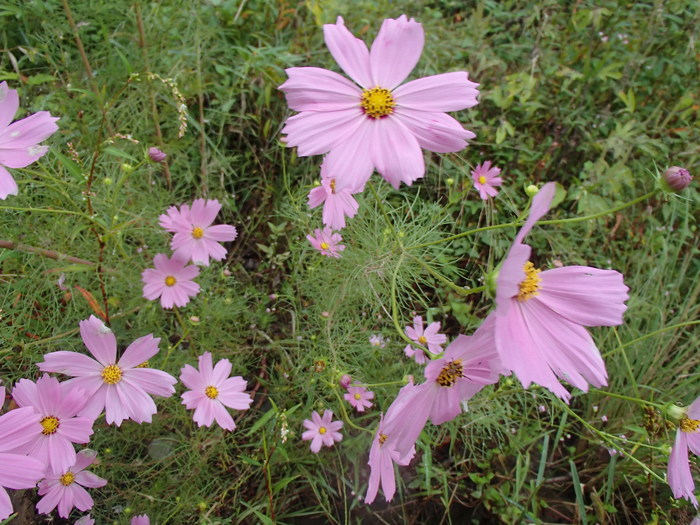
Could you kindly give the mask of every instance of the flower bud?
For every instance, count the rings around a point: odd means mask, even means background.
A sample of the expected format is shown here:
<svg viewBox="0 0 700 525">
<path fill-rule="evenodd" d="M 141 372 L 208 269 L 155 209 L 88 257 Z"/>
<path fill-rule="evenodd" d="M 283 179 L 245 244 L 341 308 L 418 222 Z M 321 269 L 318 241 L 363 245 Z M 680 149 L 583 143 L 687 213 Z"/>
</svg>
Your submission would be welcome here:
<svg viewBox="0 0 700 525">
<path fill-rule="evenodd" d="M 130 173 L 134 171 L 134 167 L 130 164 L 128 163 L 124 163 L 122 164 L 121 165 L 121 169 L 126 173 Z"/>
<path fill-rule="evenodd" d="M 165 153 L 159 149 L 155 147 L 148 148 L 148 155 L 151 161 L 158 163 L 163 163 L 167 157 Z"/>
<path fill-rule="evenodd" d="M 681 407 L 673 403 L 670 403 L 664 407 L 664 411 L 667 416 L 668 417 L 673 420 L 680 420 L 687 416 L 688 407 Z"/>
<path fill-rule="evenodd" d="M 349 374 L 345 374 L 340 378 L 339 383 L 341 387 L 347 389 L 350 385 L 352 382 L 352 378 Z"/>
<path fill-rule="evenodd" d="M 529 185 L 525 188 L 525 192 L 529 197 L 533 197 L 539 192 L 539 188 L 535 185 Z"/>
<path fill-rule="evenodd" d="M 665 171 L 664 178 L 671 190 L 679 192 L 688 187 L 692 180 L 692 177 L 687 169 L 676 166 L 672 166 Z"/>
</svg>

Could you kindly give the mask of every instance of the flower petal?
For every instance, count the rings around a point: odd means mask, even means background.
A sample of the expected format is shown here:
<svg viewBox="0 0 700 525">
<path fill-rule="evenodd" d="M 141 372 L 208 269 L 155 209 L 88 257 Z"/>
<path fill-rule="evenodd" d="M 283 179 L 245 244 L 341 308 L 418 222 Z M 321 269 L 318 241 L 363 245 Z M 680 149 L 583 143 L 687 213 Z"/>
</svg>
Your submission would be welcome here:
<svg viewBox="0 0 700 525">
<path fill-rule="evenodd" d="M 410 186 L 416 179 L 423 177 L 425 170 L 423 154 L 417 140 L 407 127 L 398 120 L 390 118 L 378 119 L 371 123 L 373 128 L 372 140 L 370 144 L 370 156 L 379 173 L 397 190 L 402 181 Z"/>
<path fill-rule="evenodd" d="M 435 152 L 444 153 L 460 151 L 467 146 L 467 140 L 475 138 L 475 134 L 463 128 L 459 122 L 445 113 L 421 111 L 401 107 L 397 107 L 394 113 L 395 118 L 405 125 L 415 137 L 422 148 Z"/>
<path fill-rule="evenodd" d="M 420 57 L 424 43 L 424 32 L 421 24 L 412 19 L 409 20 L 403 15 L 397 19 L 385 19 L 375 40 L 372 45 L 370 53 L 370 61 L 373 83 L 374 85 L 391 90 L 404 81 L 416 65 Z"/>
<path fill-rule="evenodd" d="M 359 107 L 362 93 L 355 84 L 335 72 L 321 68 L 311 67 L 294 67 L 286 70 L 289 79 L 278 88 L 285 92 L 289 108 L 295 111 L 304 111 L 325 112 L 341 110 Z"/>
<path fill-rule="evenodd" d="M 6 199 L 10 195 L 18 195 L 18 187 L 16 182 L 13 176 L 0 164 L 0 199 L 2 200 Z"/>
<path fill-rule="evenodd" d="M 370 56 L 366 45 L 361 39 L 357 38 L 346 28 L 342 17 L 338 16 L 336 24 L 324 24 L 323 29 L 325 42 L 332 55 L 342 70 L 358 84 L 364 88 L 369 88 L 373 87 L 372 78 L 370 67 Z"/>
<path fill-rule="evenodd" d="M 80 334 L 85 345 L 100 363 L 105 366 L 116 364 L 117 342 L 114 333 L 99 319 L 92 315 L 89 319 L 80 321 Z"/>
<path fill-rule="evenodd" d="M 398 106 L 431 112 L 443 112 L 456 111 L 475 106 L 478 102 L 477 97 L 479 93 L 477 89 L 478 84 L 470 81 L 466 72 L 460 71 L 429 76 L 414 80 L 398 87 L 393 94 Z"/>
<path fill-rule="evenodd" d="M 306 156 L 323 154 L 329 151 L 356 131 L 366 118 L 358 104 L 357 108 L 353 108 L 335 111 L 321 112 L 305 111 L 288 118 L 281 133 L 286 136 L 287 147 L 298 147 L 298 156 Z"/>
</svg>

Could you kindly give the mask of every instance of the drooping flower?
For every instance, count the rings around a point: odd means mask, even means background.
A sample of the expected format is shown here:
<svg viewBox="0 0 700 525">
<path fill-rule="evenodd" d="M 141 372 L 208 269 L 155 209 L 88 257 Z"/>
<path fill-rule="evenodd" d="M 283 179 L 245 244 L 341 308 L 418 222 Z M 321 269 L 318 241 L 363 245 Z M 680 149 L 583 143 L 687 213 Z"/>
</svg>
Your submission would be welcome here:
<svg viewBox="0 0 700 525">
<path fill-rule="evenodd" d="M 342 240 L 342 236 L 338 233 L 333 233 L 331 229 L 327 226 L 322 229 L 316 229 L 313 235 L 309 234 L 306 238 L 316 250 L 320 251 L 321 254 L 330 257 L 340 258 L 340 252 L 345 249 L 345 245 L 339 244 Z"/>
<path fill-rule="evenodd" d="M 433 354 L 438 354 L 442 352 L 442 346 L 447 340 L 447 336 L 439 333 L 440 327 L 440 322 L 432 322 L 424 329 L 422 316 L 416 316 L 413 320 L 414 325 L 405 327 L 406 336 L 425 347 Z M 410 345 L 406 345 L 404 352 L 408 357 L 413 357 L 418 364 L 424 364 L 427 360 L 425 353 L 421 348 L 414 348 Z"/>
<path fill-rule="evenodd" d="M 315 411 L 312 412 L 311 420 L 307 419 L 303 421 L 303 426 L 307 429 L 302 435 L 302 440 L 311 440 L 310 450 L 314 453 L 318 453 L 323 445 L 329 447 L 333 446 L 335 442 L 341 441 L 343 437 L 339 430 L 343 427 L 343 421 L 332 421 L 333 413 L 329 410 L 325 410 L 322 417 Z"/>
<path fill-rule="evenodd" d="M 347 388 L 347 393 L 344 394 L 344 399 L 348 401 L 352 407 L 356 409 L 359 412 L 364 412 L 365 408 L 370 408 L 373 404 L 370 400 L 374 398 L 374 393 L 365 387 L 352 385 Z"/>
<path fill-rule="evenodd" d="M 156 147 L 150 147 L 147 152 L 148 156 L 152 162 L 158 163 L 162 163 L 166 160 L 167 156 L 163 151 Z"/>
<path fill-rule="evenodd" d="M 200 269 L 193 265 L 186 266 L 187 259 L 175 254 L 170 259 L 164 254 L 157 254 L 154 258 L 155 269 L 148 268 L 142 272 L 142 282 L 144 282 L 143 295 L 147 300 L 153 300 L 159 297 L 162 308 L 170 309 L 174 306 L 183 307 L 194 297 L 199 293 L 200 286 L 192 280 L 199 275 Z"/>
<path fill-rule="evenodd" d="M 681 418 L 676 434 L 674 445 L 671 450 L 668 465 L 667 479 L 675 498 L 684 498 L 692 502 L 694 506 L 698 508 L 698 501 L 694 493 L 695 486 L 689 463 L 688 448 L 696 455 L 700 455 L 700 396 L 688 407 L 687 414 Z"/>
<path fill-rule="evenodd" d="M 529 217 L 516 237 L 498 274 L 496 296 L 495 325 L 495 341 L 504 369 L 512 370 L 526 389 L 533 382 L 545 387 L 567 402 L 571 395 L 559 382 L 559 378 L 586 392 L 590 383 L 599 388 L 607 384 L 607 374 L 604 362 L 593 340 L 584 327 L 621 325 L 628 291 L 619 272 L 582 266 L 570 266 L 541 271 L 530 261 L 531 247 L 522 243 L 525 236 L 548 210 L 555 191 L 555 183 L 547 183 L 534 198 Z"/>
<path fill-rule="evenodd" d="M 59 516 L 67 519 L 71 510 L 75 507 L 82 511 L 91 509 L 94 503 L 92 497 L 83 487 L 95 488 L 104 487 L 108 481 L 84 469 L 96 462 L 96 452 L 88 449 L 78 452 L 75 462 L 67 468 L 58 470 L 51 469 L 44 480 L 39 485 L 39 495 L 43 496 L 36 505 L 38 513 L 48 514 L 57 507 Z"/>
<path fill-rule="evenodd" d="M 214 367 L 212 364 L 212 356 L 211 352 L 205 352 L 199 359 L 199 370 L 189 365 L 185 365 L 181 371 L 180 380 L 190 390 L 182 394 L 183 403 L 187 409 L 195 409 L 193 420 L 200 426 L 211 426 L 214 420 L 224 429 L 231 431 L 236 427 L 233 419 L 225 407 L 241 410 L 248 409 L 253 400 L 250 395 L 244 392 L 246 388 L 246 381 L 240 376 L 230 377 L 232 366 L 229 360 L 221 358 Z"/>
<path fill-rule="evenodd" d="M 496 187 L 502 185 L 503 181 L 499 175 L 501 171 L 500 168 L 494 167 L 491 166 L 491 161 L 486 161 L 482 164 L 478 164 L 471 173 L 474 184 L 478 191 L 482 200 L 488 200 L 489 197 L 495 197 L 498 193 Z"/>
<path fill-rule="evenodd" d="M 349 186 L 344 187 L 341 189 L 336 188 L 336 178 L 328 172 L 327 165 L 324 161 L 321 167 L 321 186 L 312 189 L 309 194 L 308 199 L 308 204 L 311 209 L 315 208 L 323 203 L 323 212 L 322 216 L 323 224 L 333 229 L 338 230 L 344 228 L 346 224 L 345 217 L 351 218 L 356 215 L 358 208 L 358 204 L 351 194 L 358 193 L 363 189 Z"/>
<path fill-rule="evenodd" d="M 380 348 L 384 348 L 386 345 L 386 339 L 380 334 L 374 334 L 370 336 L 369 341 L 372 346 Z"/>
<path fill-rule="evenodd" d="M 85 345 L 96 360 L 78 352 L 61 351 L 45 354 L 43 362 L 37 364 L 42 371 L 61 373 L 73 377 L 64 383 L 71 388 L 80 387 L 85 393 L 87 403 L 80 413 L 95 420 L 104 409 L 107 423 L 119 425 L 126 419 L 131 419 L 138 423 L 151 422 L 151 416 L 157 412 L 156 406 L 149 394 L 168 398 L 175 392 L 174 386 L 176 379 L 163 371 L 146 367 L 148 360 L 157 354 L 160 340 L 149 334 L 138 339 L 128 346 L 117 361 L 117 342 L 113 332 L 100 320 L 93 315 L 87 320 L 80 321 L 80 333 Z"/>
<path fill-rule="evenodd" d="M 64 470 L 75 462 L 76 454 L 72 443 L 87 443 L 93 433 L 93 418 L 78 416 L 85 407 L 87 401 L 84 390 L 74 385 L 60 384 L 56 378 L 44 374 L 36 383 L 24 378 L 18 381 L 12 391 L 13 400 L 21 407 L 32 407 L 35 413 L 33 417 L 42 426 L 34 435 L 31 441 L 15 451 L 25 453 L 44 463 L 51 469 Z"/>
<path fill-rule="evenodd" d="M 222 260 L 226 257 L 226 250 L 220 243 L 236 240 L 237 234 L 236 227 L 224 224 L 212 225 L 222 205 L 216 200 L 196 199 L 191 206 L 183 205 L 179 208 L 173 206 L 168 209 L 166 213 L 159 217 L 160 226 L 174 234 L 171 245 L 175 255 L 199 265 L 209 266 L 209 259 Z"/>
<path fill-rule="evenodd" d="M 8 195 L 17 195 L 18 187 L 14 179 L 6 168 L 23 168 L 34 162 L 46 154 L 49 148 L 38 144 L 53 134 L 58 128 L 56 124 L 58 118 L 52 117 L 48 111 L 41 111 L 10 124 L 19 107 L 19 99 L 17 91 L 9 88 L 6 82 L 1 82 L 0 87 L 0 199 L 6 199 Z"/>
<path fill-rule="evenodd" d="M 337 188 L 362 187 L 375 169 L 397 189 L 402 182 L 409 184 L 424 175 L 425 167 L 421 148 L 440 153 L 460 151 L 474 135 L 445 112 L 461 110 L 477 104 L 478 84 L 469 81 L 467 73 L 462 71 L 435 75 L 411 81 L 400 86 L 418 62 L 424 43 L 423 25 L 403 15 L 397 19 L 385 19 L 371 49 L 349 32 L 340 16 L 335 24 L 323 25 L 326 45 L 340 67 L 357 85 L 337 73 L 316 67 L 294 67 L 286 70 L 289 78 L 280 88 L 285 93 L 290 109 L 301 112 L 289 118 L 282 132 L 289 147 L 298 147 L 298 155 L 305 156 L 328 153 L 326 160 L 330 172 L 337 175 Z"/>
</svg>

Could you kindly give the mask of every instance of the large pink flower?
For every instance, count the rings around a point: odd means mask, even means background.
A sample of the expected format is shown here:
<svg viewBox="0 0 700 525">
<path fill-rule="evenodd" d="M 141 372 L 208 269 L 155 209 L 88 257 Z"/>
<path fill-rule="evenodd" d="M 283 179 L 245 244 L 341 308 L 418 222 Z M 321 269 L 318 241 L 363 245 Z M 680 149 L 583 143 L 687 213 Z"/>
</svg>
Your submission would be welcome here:
<svg viewBox="0 0 700 525">
<path fill-rule="evenodd" d="M 289 79 L 279 88 L 285 92 L 290 109 L 301 112 L 289 118 L 283 130 L 288 147 L 297 146 L 300 157 L 328 153 L 326 160 L 330 172 L 337 175 L 338 188 L 363 186 L 375 168 L 396 189 L 402 181 L 408 184 L 423 176 L 425 168 L 421 148 L 440 153 L 460 151 L 475 135 L 444 112 L 461 110 L 477 104 L 477 84 L 470 81 L 466 72 L 452 72 L 418 79 L 401 85 L 418 62 L 424 43 L 423 25 L 403 15 L 397 19 L 385 19 L 370 50 L 345 27 L 341 17 L 333 24 L 324 25 L 325 42 L 339 66 L 355 83 L 332 71 L 313 67 L 297 67 L 286 69 Z"/>
<path fill-rule="evenodd" d="M 628 291 L 619 272 L 582 266 L 563 267 L 540 272 L 530 261 L 531 247 L 522 243 L 525 236 L 539 219 L 547 212 L 555 192 L 555 183 L 547 183 L 535 197 L 528 219 L 518 234 L 499 272 L 497 283 L 495 318 L 495 341 L 504 369 L 512 370 L 526 388 L 533 382 L 545 387 L 567 402 L 571 395 L 559 382 L 559 378 L 586 392 L 590 383 L 599 388 L 607 384 L 607 374 L 604 362 L 593 340 L 584 327 L 621 325 Z"/>
<path fill-rule="evenodd" d="M 695 486 L 689 463 L 688 454 L 688 448 L 696 455 L 700 455 L 700 396 L 688 408 L 687 416 L 682 418 L 676 433 L 675 443 L 671 450 L 668 466 L 667 479 L 675 498 L 685 498 L 692 502 L 694 506 L 698 508 L 698 501 L 694 493 Z"/>
<path fill-rule="evenodd" d="M 323 210 L 322 217 L 324 225 L 337 230 L 344 228 L 346 223 L 344 217 L 353 218 L 358 211 L 358 203 L 351 195 L 359 192 L 363 189 L 347 186 L 341 189 L 336 188 L 336 177 L 329 173 L 327 168 L 327 164 L 324 162 L 321 167 L 321 186 L 312 189 L 309 194 L 308 199 L 308 204 L 311 209 L 323 204 Z"/>
<path fill-rule="evenodd" d="M 192 280 L 199 275 L 200 269 L 193 265 L 186 266 L 187 259 L 176 254 L 169 258 L 164 254 L 157 254 L 154 258 L 154 269 L 149 268 L 142 272 L 143 296 L 150 301 L 160 297 L 161 306 L 167 310 L 174 306 L 183 307 L 195 296 L 199 293 L 200 286 Z"/>
<path fill-rule="evenodd" d="M 4 199 L 9 195 L 17 195 L 18 187 L 14 179 L 6 168 L 23 168 L 45 155 L 48 150 L 47 146 L 37 145 L 53 134 L 58 128 L 56 124 L 57 118 L 52 116 L 46 111 L 40 111 L 25 118 L 10 124 L 19 107 L 19 98 L 16 90 L 9 89 L 6 82 L 1 82 L 0 87 L 0 199 Z"/>
<path fill-rule="evenodd" d="M 230 431 L 234 430 L 236 426 L 231 416 L 225 407 L 241 410 L 248 409 L 253 400 L 250 395 L 245 393 L 246 381 L 240 376 L 230 377 L 232 366 L 229 360 L 221 358 L 214 367 L 211 352 L 205 352 L 199 359 L 199 370 L 189 365 L 185 365 L 181 371 L 180 380 L 190 390 L 182 394 L 183 403 L 187 409 L 195 409 L 193 420 L 200 426 L 210 426 L 215 420 L 223 428 Z"/>
<path fill-rule="evenodd" d="M 97 360 L 76 352 L 62 351 L 49 353 L 44 356 L 44 361 L 38 364 L 40 370 L 61 373 L 74 377 L 63 384 L 73 387 L 79 387 L 84 391 L 87 403 L 80 414 L 96 419 L 104 409 L 107 423 L 119 426 L 124 419 L 132 419 L 138 423 L 151 422 L 151 416 L 157 412 L 156 405 L 148 394 L 167 397 L 174 393 L 175 378 L 160 370 L 143 367 L 159 351 L 158 346 L 160 339 L 149 335 L 140 338 L 129 345 L 117 362 L 117 340 L 110 329 L 93 315 L 89 319 L 80 322 L 80 333 L 86 346 Z"/>
</svg>

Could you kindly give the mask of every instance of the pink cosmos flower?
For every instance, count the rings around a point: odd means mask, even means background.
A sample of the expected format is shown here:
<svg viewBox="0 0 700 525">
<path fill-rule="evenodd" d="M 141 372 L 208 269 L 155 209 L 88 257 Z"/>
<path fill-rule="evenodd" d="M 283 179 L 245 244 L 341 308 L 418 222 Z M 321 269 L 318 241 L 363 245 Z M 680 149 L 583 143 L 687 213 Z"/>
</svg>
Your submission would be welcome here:
<svg viewBox="0 0 700 525">
<path fill-rule="evenodd" d="M 380 348 L 384 348 L 386 345 L 386 339 L 380 334 L 374 334 L 370 336 L 369 341 L 371 345 Z"/>
<path fill-rule="evenodd" d="M 282 132 L 289 147 L 298 147 L 298 155 L 305 156 L 328 153 L 326 160 L 330 172 L 337 175 L 337 189 L 362 187 L 375 169 L 396 189 L 402 181 L 408 184 L 423 176 L 425 168 L 421 148 L 440 153 L 460 151 L 475 135 L 444 112 L 461 110 L 477 104 L 478 84 L 469 81 L 466 72 L 453 72 L 417 79 L 400 86 L 418 62 L 424 43 L 423 25 L 403 15 L 397 19 L 385 19 L 369 52 L 365 43 L 351 35 L 340 16 L 335 24 L 324 25 L 325 42 L 339 66 L 356 84 L 333 71 L 312 67 L 295 67 L 286 70 L 289 78 L 280 88 L 286 95 L 290 109 L 301 112 L 289 118 Z"/>
<path fill-rule="evenodd" d="M 195 409 L 193 420 L 200 426 L 211 426 L 214 420 L 223 428 L 230 431 L 234 430 L 236 426 L 231 416 L 225 407 L 241 410 L 248 409 L 253 400 L 250 395 L 244 392 L 246 388 L 246 381 L 240 376 L 230 377 L 232 366 L 229 360 L 223 358 L 217 362 L 216 366 L 212 367 L 212 356 L 211 352 L 205 352 L 199 359 L 199 371 L 190 365 L 185 365 L 181 371 L 180 380 L 190 390 L 181 395 L 187 409 Z"/>
<path fill-rule="evenodd" d="M 534 198 L 529 216 L 516 238 L 500 270 L 497 281 L 495 320 L 495 334 L 496 346 L 505 369 L 513 371 L 526 388 L 533 382 L 545 387 L 567 402 L 571 395 L 559 382 L 557 377 L 586 392 L 590 383 L 598 387 L 607 385 L 607 372 L 601 355 L 584 326 L 611 326 L 621 324 L 628 293 L 621 274 L 615 271 L 581 266 L 562 267 L 540 272 L 530 261 L 531 247 L 521 242 L 535 224 L 548 210 L 555 191 L 555 183 L 547 183 Z"/>
<path fill-rule="evenodd" d="M 352 378 L 349 374 L 345 374 L 339 379 L 339 384 L 342 388 L 347 389 L 350 385 L 352 382 Z"/>
<path fill-rule="evenodd" d="M 132 517 L 130 524 L 131 525 L 150 525 L 150 520 L 148 515 L 144 514 L 145 515 L 139 515 Z"/>
<path fill-rule="evenodd" d="M 8 518 L 13 512 L 12 504 L 5 488 L 14 489 L 22 489 L 33 488 L 44 475 L 45 464 L 37 459 L 12 452 L 15 450 L 25 448 L 33 439 L 35 435 L 43 430 L 32 407 L 14 409 L 0 417 L 0 521 Z"/>
<path fill-rule="evenodd" d="M 35 505 L 39 513 L 47 514 L 57 507 L 59 516 L 67 519 L 71 511 L 75 506 L 81 511 L 92 509 L 94 502 L 90 495 L 83 487 L 95 488 L 104 487 L 108 481 L 84 469 L 96 462 L 96 452 L 88 449 L 79 452 L 74 463 L 67 468 L 58 470 L 51 470 L 39 485 L 39 495 L 44 497 Z"/>
<path fill-rule="evenodd" d="M 336 178 L 329 174 L 325 161 L 321 167 L 321 186 L 315 188 L 310 191 L 308 198 L 308 206 L 313 209 L 323 203 L 324 204 L 322 217 L 324 225 L 328 226 L 333 229 L 339 230 L 345 227 L 345 217 L 353 218 L 356 214 L 358 209 L 358 203 L 352 196 L 353 193 L 358 193 L 362 190 L 353 187 L 347 186 L 341 189 L 336 189 Z"/>
<path fill-rule="evenodd" d="M 694 493 L 695 486 L 689 463 L 688 454 L 688 448 L 696 455 L 700 455 L 700 396 L 689 407 L 686 416 L 681 419 L 676 434 L 675 442 L 670 454 L 668 466 L 667 478 L 675 499 L 684 498 L 692 502 L 694 506 L 698 508 L 698 501 Z"/>
<path fill-rule="evenodd" d="M 447 336 L 443 334 L 439 334 L 440 326 L 440 322 L 432 322 L 424 329 L 423 321 L 421 316 L 417 316 L 413 318 L 414 326 L 406 326 L 405 331 L 406 335 L 414 341 L 425 347 L 433 354 L 438 354 L 442 352 L 442 346 L 447 340 Z M 408 357 L 413 357 L 418 364 L 424 364 L 427 360 L 425 352 L 419 348 L 414 348 L 410 345 L 406 345 L 404 352 Z"/>
<path fill-rule="evenodd" d="M 343 437 L 339 431 L 343 426 L 343 421 L 332 421 L 333 413 L 329 410 L 325 410 L 322 417 L 315 411 L 312 412 L 312 420 L 303 420 L 303 426 L 307 429 L 302 435 L 302 440 L 311 440 L 310 450 L 314 453 L 318 453 L 323 445 L 329 447 L 333 446 L 335 442 L 341 441 Z"/>
<path fill-rule="evenodd" d="M 151 358 L 159 351 L 158 346 L 160 339 L 149 334 L 138 339 L 129 345 L 118 361 L 116 338 L 111 330 L 100 320 L 94 316 L 80 322 L 80 332 L 84 343 L 96 360 L 78 352 L 61 351 L 49 353 L 44 356 L 44 361 L 37 365 L 43 371 L 60 373 L 74 377 L 64 383 L 71 388 L 78 387 L 84 391 L 87 403 L 80 413 L 95 420 L 104 409 L 107 423 L 120 426 L 123 420 L 131 419 L 138 423 L 151 422 L 151 416 L 157 412 L 156 406 L 149 394 L 169 398 L 174 392 L 175 378 L 163 371 L 144 367 Z"/>
<path fill-rule="evenodd" d="M 212 225 L 222 205 L 216 200 L 196 199 L 192 204 L 191 208 L 187 205 L 182 205 L 179 209 L 173 206 L 168 209 L 166 213 L 159 217 L 159 222 L 162 227 L 174 234 L 171 244 L 175 254 L 198 265 L 209 266 L 209 259 L 222 260 L 226 257 L 226 249 L 219 243 L 233 241 L 237 236 L 237 231 L 235 227 L 228 225 Z"/>
<path fill-rule="evenodd" d="M 364 412 L 366 408 L 370 408 L 373 404 L 370 400 L 374 398 L 374 393 L 365 387 L 352 385 L 354 386 L 348 386 L 347 391 L 344 395 L 344 399 L 348 401 L 352 407 L 356 409 L 359 412 Z"/>
<path fill-rule="evenodd" d="M 491 161 L 486 161 L 482 164 L 477 165 L 473 171 L 471 172 L 474 184 L 478 191 L 482 200 L 488 200 L 489 197 L 495 197 L 498 193 L 496 187 L 502 185 L 503 181 L 501 177 L 498 176 L 501 172 L 500 168 L 495 167 L 491 167 Z"/>
<path fill-rule="evenodd" d="M 339 244 L 342 240 L 342 236 L 337 233 L 333 233 L 331 229 L 327 226 L 322 229 L 315 229 L 313 237 L 311 234 L 306 237 L 313 247 L 319 251 L 325 256 L 338 258 L 342 255 L 339 253 L 345 249 L 345 245 Z"/>
<path fill-rule="evenodd" d="M 19 98 L 16 90 L 9 89 L 6 82 L 1 82 L 0 87 L 0 199 L 6 199 L 8 195 L 17 195 L 18 187 L 14 179 L 6 168 L 23 168 L 45 155 L 48 150 L 47 146 L 37 145 L 58 130 L 56 123 L 59 118 L 53 117 L 46 111 L 40 111 L 25 118 L 10 124 L 19 107 Z"/>
<path fill-rule="evenodd" d="M 154 258 L 155 269 L 147 269 L 142 272 L 142 282 L 144 282 L 143 295 L 147 300 L 153 300 L 159 297 L 163 308 L 169 309 L 174 306 L 183 307 L 194 297 L 198 294 L 200 289 L 199 285 L 191 280 L 199 276 L 200 269 L 193 265 L 185 266 L 188 260 L 174 253 L 171 259 L 164 254 L 157 254 Z"/>
<path fill-rule="evenodd" d="M 42 427 L 28 444 L 19 448 L 16 452 L 26 453 L 44 463 L 50 468 L 58 470 L 66 469 L 75 462 L 76 454 L 72 443 L 87 443 L 93 433 L 92 427 L 94 419 L 87 417 L 76 417 L 83 409 L 87 401 L 84 391 L 74 385 L 60 384 L 58 380 L 45 374 L 35 382 L 23 378 L 13 387 L 12 395 L 19 407 L 33 407 L 35 413 L 33 417 Z"/>
</svg>

